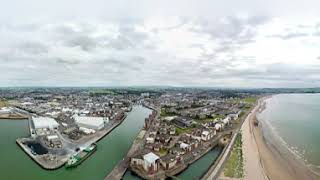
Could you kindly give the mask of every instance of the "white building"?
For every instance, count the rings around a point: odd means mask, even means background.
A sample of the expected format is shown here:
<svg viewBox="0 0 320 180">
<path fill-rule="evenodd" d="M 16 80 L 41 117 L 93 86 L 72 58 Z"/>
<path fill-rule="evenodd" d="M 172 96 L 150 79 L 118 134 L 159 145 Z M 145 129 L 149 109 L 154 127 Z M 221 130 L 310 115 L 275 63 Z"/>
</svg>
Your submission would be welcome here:
<svg viewBox="0 0 320 180">
<path fill-rule="evenodd" d="M 155 154 L 151 152 L 143 156 L 144 163 L 143 168 L 144 166 L 145 171 L 153 173 L 153 172 L 157 172 L 158 170 L 159 160 L 159 156 L 158 156 Z"/>
<path fill-rule="evenodd" d="M 103 128 L 105 123 L 108 123 L 108 119 L 107 119 L 103 117 L 92 117 L 82 116 L 74 115 L 73 117 L 75 121 L 76 124 L 80 127 L 86 128 L 89 129 L 99 130 Z"/>
<path fill-rule="evenodd" d="M 48 141 L 54 141 L 59 140 L 59 139 L 58 135 L 54 134 L 55 135 L 49 135 L 46 137 Z"/>
<path fill-rule="evenodd" d="M 48 117 L 32 117 L 32 119 L 34 126 L 35 129 L 54 129 L 58 128 L 59 124 L 52 118 Z"/>
<path fill-rule="evenodd" d="M 155 142 L 155 138 L 153 137 L 147 137 L 146 139 L 146 143 L 149 144 L 153 144 Z"/>
<path fill-rule="evenodd" d="M 146 92 L 147 93 L 141 93 L 141 96 L 144 97 L 149 97 L 150 95 L 150 94 Z"/>
<path fill-rule="evenodd" d="M 222 129 L 222 125 L 218 123 L 216 124 L 215 125 L 215 129 L 216 131 L 220 131 Z"/>
<path fill-rule="evenodd" d="M 92 129 L 90 129 L 83 127 L 78 127 L 80 128 L 78 129 L 86 134 L 94 134 L 96 131 Z"/>
<path fill-rule="evenodd" d="M 231 118 L 229 116 L 227 117 L 226 118 L 222 120 L 224 125 L 230 124 L 229 123 Z"/>
<path fill-rule="evenodd" d="M 184 150 L 185 151 L 190 151 L 191 150 L 191 146 L 188 144 L 182 142 L 181 144 L 180 142 L 180 148 Z"/>
<path fill-rule="evenodd" d="M 201 140 L 206 141 L 207 141 L 213 138 L 215 134 L 215 130 L 214 132 L 210 131 L 204 130 L 201 135 Z"/>
</svg>

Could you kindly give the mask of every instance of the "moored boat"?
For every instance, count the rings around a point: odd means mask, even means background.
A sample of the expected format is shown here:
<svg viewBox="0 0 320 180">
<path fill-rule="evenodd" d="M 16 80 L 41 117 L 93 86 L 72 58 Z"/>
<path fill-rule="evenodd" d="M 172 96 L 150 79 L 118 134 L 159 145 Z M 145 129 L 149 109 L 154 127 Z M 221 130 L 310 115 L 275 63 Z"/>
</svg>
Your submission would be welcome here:
<svg viewBox="0 0 320 180">
<path fill-rule="evenodd" d="M 87 147 L 81 151 L 75 154 L 70 157 L 66 164 L 66 168 L 68 168 L 75 167 L 79 165 L 87 158 L 96 151 L 97 147 L 97 145 L 95 144 L 91 144 L 91 145 Z"/>
</svg>

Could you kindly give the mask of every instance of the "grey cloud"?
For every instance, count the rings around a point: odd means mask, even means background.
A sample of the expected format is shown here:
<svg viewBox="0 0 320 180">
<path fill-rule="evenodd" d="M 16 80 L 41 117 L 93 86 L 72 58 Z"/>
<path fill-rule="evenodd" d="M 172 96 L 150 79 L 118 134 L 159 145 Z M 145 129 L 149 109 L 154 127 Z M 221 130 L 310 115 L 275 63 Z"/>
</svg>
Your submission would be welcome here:
<svg viewBox="0 0 320 180">
<path fill-rule="evenodd" d="M 242 71 L 234 74 L 245 79 L 266 80 L 283 81 L 295 83 L 293 82 L 297 81 L 301 81 L 307 83 L 311 83 L 315 80 L 311 77 L 313 76 L 317 76 L 319 71 L 320 71 L 320 66 L 300 65 L 300 66 L 282 63 L 273 63 L 275 64 L 265 65 L 265 66 L 263 71 L 256 70 L 250 71 L 252 72 L 246 73 L 249 71 Z"/>
<path fill-rule="evenodd" d="M 33 31 L 37 31 L 41 26 L 41 25 L 34 23 L 29 23 L 15 24 L 5 23 L 0 25 L 0 29 L 7 29 L 11 31 L 20 32 Z"/>
<path fill-rule="evenodd" d="M 320 36 L 320 23 L 317 23 L 314 27 L 314 31 L 312 35 L 315 36 Z"/>
<path fill-rule="evenodd" d="M 113 48 L 119 50 L 124 50 L 129 48 L 133 48 L 135 45 L 132 41 L 125 37 L 121 35 L 118 36 L 114 39 L 109 39 L 107 42 L 107 47 Z"/>
<path fill-rule="evenodd" d="M 146 61 L 143 57 L 137 56 L 133 56 L 135 57 L 117 58 L 108 58 L 95 61 L 95 63 L 101 64 L 102 65 L 107 66 L 111 68 L 117 69 L 122 72 L 123 71 L 138 71 L 142 68 L 141 64 L 142 66 Z"/>
<path fill-rule="evenodd" d="M 168 31 L 180 28 L 185 25 L 191 22 L 192 20 L 192 18 L 185 17 L 181 17 L 179 18 L 180 22 L 178 24 L 166 27 L 159 28 L 155 28 L 152 30 L 154 33 L 158 33 L 160 31 Z"/>
<path fill-rule="evenodd" d="M 140 65 L 145 63 L 146 61 L 146 59 L 140 56 L 136 56 L 132 58 L 132 61 L 135 63 L 140 64 Z"/>
<path fill-rule="evenodd" d="M 74 47 L 72 46 L 79 46 L 82 50 L 87 51 L 88 51 L 96 47 L 97 45 L 97 43 L 95 39 L 90 37 L 86 35 L 80 35 L 78 36 L 71 37 L 71 38 L 64 43 L 68 46 Z"/>
<path fill-rule="evenodd" d="M 89 51 L 95 48 L 98 44 L 99 43 L 98 39 L 94 38 L 93 38 L 91 34 L 95 32 L 95 27 L 91 27 L 93 26 L 89 24 L 77 24 L 77 25 L 76 29 L 74 26 L 66 24 L 61 24 L 63 25 L 54 25 L 51 27 L 53 32 L 54 32 L 54 36 L 52 37 L 51 37 L 53 41 L 58 42 L 62 42 L 62 44 L 71 47 L 80 47 L 81 49 L 85 51 Z"/>
<path fill-rule="evenodd" d="M 61 25 L 54 27 L 53 31 L 54 30 L 57 34 L 68 35 L 72 35 L 72 34 L 77 32 L 75 30 L 72 26 L 68 25 Z"/>
<path fill-rule="evenodd" d="M 54 61 L 59 64 L 68 65 L 75 65 L 80 63 L 80 60 L 72 59 L 68 59 L 58 58 L 54 58 Z"/>
<path fill-rule="evenodd" d="M 256 42 L 257 31 L 258 27 L 266 23 L 271 19 L 266 16 L 254 16 L 246 18 L 241 18 L 232 16 L 228 16 L 222 19 L 213 19 L 209 21 L 204 19 L 197 19 L 193 21 L 196 25 L 191 28 L 191 30 L 197 33 L 202 33 L 210 35 L 212 41 L 220 45 L 213 49 L 214 53 L 208 53 L 203 49 L 201 57 L 207 60 L 203 61 L 213 61 L 214 58 L 221 53 L 227 53 L 229 57 L 232 56 L 235 51 L 240 49 L 246 45 L 252 43 Z"/>
<path fill-rule="evenodd" d="M 160 33 L 151 32 L 141 32 L 135 27 L 145 25 L 139 21 L 126 21 L 113 22 L 112 26 L 116 32 L 110 36 L 103 33 L 105 29 L 100 29 L 104 22 L 96 24 L 67 23 L 43 24 L 28 28 L 19 28 L 15 30 L 17 38 L 11 37 L 15 42 L 12 47 L 23 53 L 13 53 L 2 49 L 11 48 L 5 44 L 9 42 L 0 42 L 0 63 L 7 72 L 1 79 L 2 84 L 17 84 L 34 85 L 38 83 L 48 85 L 52 84 L 67 85 L 106 85 L 137 84 L 148 85 L 152 84 L 173 85 L 199 85 L 214 86 L 218 85 L 235 86 L 293 86 L 298 82 L 302 85 L 310 85 L 319 79 L 320 67 L 315 65 L 311 66 L 306 65 L 296 66 L 288 64 L 281 64 L 262 65 L 255 63 L 259 61 L 258 57 L 247 55 L 239 56 L 237 52 L 247 45 L 256 41 L 257 35 L 257 28 L 270 20 L 264 17 L 239 18 L 230 16 L 225 18 L 226 22 L 220 22 L 219 18 L 195 20 L 191 18 L 181 21 L 178 25 L 158 30 L 169 32 L 173 29 L 193 27 L 191 31 L 208 42 L 196 41 L 186 45 L 190 48 L 200 49 L 198 56 L 190 58 L 186 57 L 182 58 L 166 47 L 157 48 L 162 43 L 155 43 L 154 37 L 159 38 Z M 214 49 L 207 50 L 209 44 L 213 42 Z M 26 34 L 34 34 L 34 36 L 27 36 L 20 38 Z M 239 68 L 239 63 L 245 66 Z M 3 61 L 4 57 L 9 61 Z M 28 66 L 32 68 L 24 68 Z"/>
<path fill-rule="evenodd" d="M 215 40 L 232 40 L 233 42 L 242 41 L 247 40 L 245 41 L 251 40 L 256 35 L 255 30 L 256 27 L 267 22 L 269 18 L 262 16 L 255 16 L 247 18 L 240 18 L 232 16 L 228 16 L 223 19 L 224 20 L 218 19 L 214 19 L 209 21 L 204 19 L 200 19 L 197 21 L 200 28 L 192 28 L 195 32 L 206 33 L 210 35 Z"/>
<path fill-rule="evenodd" d="M 47 53 L 48 52 L 48 48 L 45 44 L 38 42 L 22 42 L 21 44 L 17 45 L 17 49 L 22 52 L 26 53 L 35 54 Z"/>
<path fill-rule="evenodd" d="M 268 36 L 269 37 L 280 38 L 284 40 L 292 39 L 295 38 L 299 38 L 309 36 L 309 34 L 307 33 L 298 32 L 294 33 L 280 34 L 279 34 Z"/>
<path fill-rule="evenodd" d="M 149 38 L 147 34 L 143 32 L 138 32 L 140 31 L 135 30 L 134 26 L 136 25 L 132 24 L 130 26 L 126 25 L 120 25 L 119 29 L 119 33 L 116 38 L 110 39 L 112 38 L 107 38 L 107 46 L 119 50 L 124 50 L 129 48 L 133 48 L 140 47 L 151 49 L 149 48 L 155 48 L 146 42 Z"/>
</svg>

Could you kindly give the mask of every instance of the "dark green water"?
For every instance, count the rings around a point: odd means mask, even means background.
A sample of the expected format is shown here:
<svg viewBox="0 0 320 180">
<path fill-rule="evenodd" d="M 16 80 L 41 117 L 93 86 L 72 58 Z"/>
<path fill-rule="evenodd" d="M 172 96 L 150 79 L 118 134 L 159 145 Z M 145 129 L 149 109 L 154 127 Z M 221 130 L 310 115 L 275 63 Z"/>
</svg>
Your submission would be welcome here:
<svg viewBox="0 0 320 180">
<path fill-rule="evenodd" d="M 178 176 L 179 179 L 184 180 L 196 180 L 200 179 L 203 174 L 208 170 L 211 165 L 212 164 L 213 164 L 220 154 L 222 150 L 222 148 L 221 147 L 217 147 L 215 148 L 209 152 L 207 154 L 197 161 L 189 166 L 188 168 L 179 175 Z"/>
<path fill-rule="evenodd" d="M 263 127 L 267 130 L 263 132 L 269 132 L 266 137 L 272 138 L 280 142 L 281 146 L 289 150 L 298 157 L 305 161 L 307 165 L 319 170 L 320 164 L 320 94 L 283 94 L 274 96 L 270 99 L 267 100 L 267 107 L 258 117 L 263 120 Z"/>
<path fill-rule="evenodd" d="M 140 106 L 136 106 L 128 115 L 125 121 L 104 138 L 98 142 L 98 149 L 94 154 L 75 169 L 67 170 L 64 167 L 57 170 L 51 171 L 44 170 L 34 162 L 16 145 L 15 140 L 20 137 L 25 137 L 29 136 L 28 125 L 27 121 L 0 120 L 0 143 L 1 151 L 0 176 L 0 180 L 18 180 L 22 179 L 33 180 L 66 180 L 102 180 L 113 168 L 127 153 L 135 137 L 143 126 L 144 120 L 152 111 Z M 221 151 L 221 148 L 215 148 L 198 161 L 197 161 L 177 177 L 183 180 L 193 180 L 198 179 L 205 172 L 218 156 Z M 128 171 L 123 179 L 128 180 L 135 180 L 140 178 L 131 175 Z"/>
<path fill-rule="evenodd" d="M 179 179 L 184 180 L 197 180 L 201 178 L 202 176 L 209 168 L 215 161 L 220 154 L 222 150 L 222 148 L 220 147 L 216 147 L 209 152 L 197 161 L 188 167 L 187 169 L 177 176 Z M 127 171 L 123 179 L 126 180 L 138 180 L 141 179 L 131 174 L 131 172 Z"/>
<path fill-rule="evenodd" d="M 1 149 L 0 178 L 2 180 L 18 180 L 22 179 L 31 180 L 62 180 L 66 179 L 71 180 L 102 180 L 126 154 L 138 133 L 143 126 L 144 120 L 152 111 L 141 106 L 136 106 L 128 115 L 125 121 L 104 138 L 98 142 L 98 149 L 94 154 L 75 169 L 67 170 L 64 167 L 57 170 L 51 171 L 44 170 L 34 162 L 16 145 L 15 140 L 19 137 L 25 137 L 29 136 L 27 121 L 20 121 L 0 120 L 0 145 Z"/>
</svg>

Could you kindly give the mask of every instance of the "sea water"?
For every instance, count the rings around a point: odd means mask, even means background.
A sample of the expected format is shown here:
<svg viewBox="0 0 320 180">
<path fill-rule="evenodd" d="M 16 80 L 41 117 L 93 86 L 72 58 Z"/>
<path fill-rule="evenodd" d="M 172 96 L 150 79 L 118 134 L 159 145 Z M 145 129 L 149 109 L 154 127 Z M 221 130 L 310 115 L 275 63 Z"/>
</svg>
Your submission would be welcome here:
<svg viewBox="0 0 320 180">
<path fill-rule="evenodd" d="M 258 119 L 263 122 L 263 131 L 270 133 L 281 142 L 281 146 L 286 148 L 299 159 L 301 160 L 313 170 L 320 172 L 320 94 L 282 94 L 278 95 L 275 95 L 266 100 L 266 107 L 264 111 L 258 115 Z"/>
</svg>

